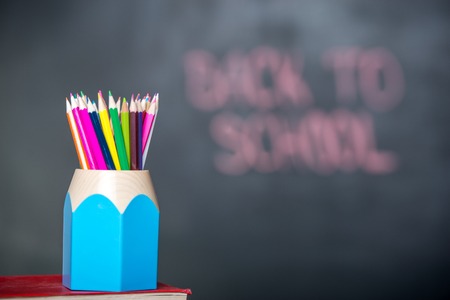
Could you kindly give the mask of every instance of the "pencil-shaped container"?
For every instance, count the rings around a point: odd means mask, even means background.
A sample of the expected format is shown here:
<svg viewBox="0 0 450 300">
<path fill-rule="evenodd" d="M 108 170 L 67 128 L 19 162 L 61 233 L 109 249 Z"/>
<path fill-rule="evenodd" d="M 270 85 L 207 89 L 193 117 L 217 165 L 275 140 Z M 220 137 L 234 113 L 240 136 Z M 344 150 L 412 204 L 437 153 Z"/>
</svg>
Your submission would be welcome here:
<svg viewBox="0 0 450 300">
<path fill-rule="evenodd" d="M 157 282 L 158 239 L 159 223 L 159 209 L 149 171 L 145 170 L 137 171 L 86 170 L 76 169 L 65 199 L 64 210 L 63 251 L 63 285 L 72 290 L 107 291 L 125 291 L 155 289 Z"/>
</svg>

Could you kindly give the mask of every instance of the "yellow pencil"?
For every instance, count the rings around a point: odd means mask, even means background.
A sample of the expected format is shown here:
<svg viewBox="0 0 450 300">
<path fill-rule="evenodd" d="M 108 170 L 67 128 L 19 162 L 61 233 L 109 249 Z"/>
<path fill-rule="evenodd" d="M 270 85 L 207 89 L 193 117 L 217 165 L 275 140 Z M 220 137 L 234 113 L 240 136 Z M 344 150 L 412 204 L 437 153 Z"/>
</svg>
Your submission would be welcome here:
<svg viewBox="0 0 450 300">
<path fill-rule="evenodd" d="M 106 104 L 104 99 L 103 99 L 101 91 L 99 91 L 98 96 L 98 101 L 99 107 L 98 107 L 101 124 L 104 135 L 113 160 L 114 165 L 117 170 L 121 170 L 120 164 L 117 151 L 112 132 Z"/>
</svg>

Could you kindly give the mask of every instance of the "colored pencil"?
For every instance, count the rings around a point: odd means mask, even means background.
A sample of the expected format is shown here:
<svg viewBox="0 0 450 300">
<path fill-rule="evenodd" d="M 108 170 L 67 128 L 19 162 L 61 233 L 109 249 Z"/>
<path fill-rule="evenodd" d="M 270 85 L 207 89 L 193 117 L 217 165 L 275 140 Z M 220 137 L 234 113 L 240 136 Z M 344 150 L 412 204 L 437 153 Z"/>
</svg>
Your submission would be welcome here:
<svg viewBox="0 0 450 300">
<path fill-rule="evenodd" d="M 69 126 L 74 143 L 81 169 L 89 169 L 89 167 L 84 149 L 83 148 L 79 133 L 74 118 L 72 111 L 72 109 L 68 99 L 66 97 L 66 115 L 68 120 Z"/>
<path fill-rule="evenodd" d="M 94 165 L 90 167 L 93 169 L 100 170 L 106 170 L 107 168 L 99 143 L 88 112 L 87 107 L 85 100 L 79 97 L 79 109 L 78 113 L 87 138 L 88 143 L 94 157 Z"/>
<path fill-rule="evenodd" d="M 118 115 L 120 118 L 121 112 L 121 97 L 118 97 L 118 99 L 116 103 L 117 113 L 118 111 Z"/>
<path fill-rule="evenodd" d="M 99 91 L 98 96 L 98 111 L 100 119 L 103 132 L 114 163 L 115 169 L 117 170 L 121 170 L 121 168 L 116 147 L 113 136 L 109 119 L 107 107 L 102 95 L 101 91 Z"/>
<path fill-rule="evenodd" d="M 145 163 L 148 155 L 149 147 L 152 137 L 155 126 L 154 126 L 156 121 L 159 107 L 159 93 L 157 93 L 153 96 L 152 101 L 152 105 L 154 102 L 155 111 L 150 130 L 150 133 L 146 141 L 145 150 L 144 148 L 143 157 L 143 168 L 145 165 Z"/>
<path fill-rule="evenodd" d="M 137 142 L 137 130 L 138 120 L 136 103 L 132 96 L 132 99 L 130 105 L 129 117 L 130 125 L 130 161 L 131 169 L 133 170 L 137 170 L 139 169 L 138 164 L 138 154 L 139 150 Z"/>
<path fill-rule="evenodd" d="M 141 151 L 144 152 L 148 138 L 149 137 L 153 122 L 156 109 L 155 103 L 151 103 L 150 107 L 148 111 L 146 111 L 146 116 L 143 123 L 142 130 L 142 142 L 143 140 Z"/>
<path fill-rule="evenodd" d="M 94 169 L 95 163 L 95 162 L 92 150 L 91 150 L 89 145 L 87 136 L 81 120 L 79 114 L 78 102 L 77 101 L 73 96 L 71 93 L 71 102 L 72 112 L 75 122 L 76 123 L 78 132 L 80 136 L 87 160 L 89 168 L 90 169 Z"/>
<path fill-rule="evenodd" d="M 142 108 L 140 104 L 138 106 L 137 104 L 137 109 L 138 113 L 137 114 L 138 118 L 137 133 L 137 141 L 138 157 L 137 162 L 139 170 L 140 169 L 142 169 L 142 150 L 141 152 L 142 146 L 142 131 L 143 119 L 142 121 L 143 113 Z"/>
<path fill-rule="evenodd" d="M 81 104 L 81 101 L 83 101 L 83 102 L 87 108 L 87 104 L 86 99 L 83 93 L 81 91 L 81 97 L 77 92 L 76 97 L 79 108 Z"/>
<path fill-rule="evenodd" d="M 100 123 L 99 117 L 97 112 L 94 106 L 88 97 L 88 111 L 98 140 L 108 169 L 111 170 L 115 170 L 114 162 L 113 161 L 103 132 Z"/>
<path fill-rule="evenodd" d="M 130 169 L 130 139 L 129 114 L 128 103 L 126 102 L 126 98 L 123 98 L 123 102 L 121 112 L 120 119 L 121 117 L 121 123 L 122 131 L 124 139 L 125 149 L 127 154 L 128 166 Z"/>
<path fill-rule="evenodd" d="M 129 170 L 127 157 L 122 130 L 119 119 L 115 101 L 112 96 L 111 92 L 109 92 L 109 110 L 111 121 L 113 125 L 114 131 L 114 136 L 116 144 L 121 170 Z"/>
<path fill-rule="evenodd" d="M 147 94 L 144 98 L 142 102 L 142 109 L 143 113 L 142 118 L 143 122 L 144 122 L 147 115 L 147 109 L 148 111 L 147 104 L 148 102 L 149 104 L 149 95 L 147 92 Z"/>
<path fill-rule="evenodd" d="M 148 110 L 150 106 L 151 102 L 150 99 L 150 95 L 151 94 L 147 93 L 146 98 L 146 103 L 145 110 Z"/>
</svg>

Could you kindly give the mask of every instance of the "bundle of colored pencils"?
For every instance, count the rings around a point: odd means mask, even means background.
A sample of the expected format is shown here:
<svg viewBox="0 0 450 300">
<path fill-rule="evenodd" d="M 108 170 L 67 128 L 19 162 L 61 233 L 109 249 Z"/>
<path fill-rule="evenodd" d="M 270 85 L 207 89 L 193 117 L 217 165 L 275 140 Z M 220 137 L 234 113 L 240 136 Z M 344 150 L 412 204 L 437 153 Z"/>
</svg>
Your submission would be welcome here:
<svg viewBox="0 0 450 300">
<path fill-rule="evenodd" d="M 82 93 L 74 95 L 70 93 L 70 102 L 66 97 L 66 113 L 81 169 L 106 170 L 140 170 L 144 168 L 159 106 L 159 94 L 155 94 L 151 99 L 149 93 L 141 99 L 138 93 L 136 98 L 132 95 L 129 106 L 125 98 L 121 101 L 120 97 L 115 101 L 110 91 L 109 94 L 109 105 L 107 106 L 101 91 L 98 91 L 98 105 Z"/>
</svg>

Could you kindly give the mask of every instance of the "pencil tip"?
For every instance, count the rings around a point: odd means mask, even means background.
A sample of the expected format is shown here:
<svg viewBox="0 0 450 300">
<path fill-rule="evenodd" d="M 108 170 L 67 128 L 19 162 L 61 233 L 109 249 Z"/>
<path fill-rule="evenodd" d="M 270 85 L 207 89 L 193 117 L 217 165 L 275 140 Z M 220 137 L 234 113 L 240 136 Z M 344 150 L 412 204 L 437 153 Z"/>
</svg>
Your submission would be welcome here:
<svg viewBox="0 0 450 300">
<path fill-rule="evenodd" d="M 155 93 L 153 97 L 152 102 L 155 102 L 159 100 L 159 93 Z"/>
<path fill-rule="evenodd" d="M 113 109 L 116 108 L 115 102 L 112 97 L 111 95 L 109 98 L 109 109 Z"/>
<path fill-rule="evenodd" d="M 106 104 L 102 96 L 99 94 L 98 102 L 99 110 L 102 111 L 106 109 Z"/>
</svg>

